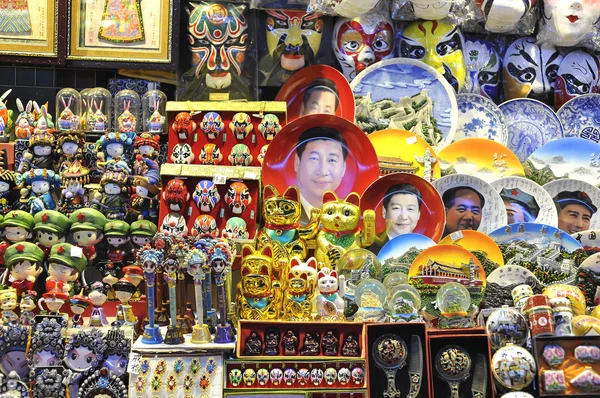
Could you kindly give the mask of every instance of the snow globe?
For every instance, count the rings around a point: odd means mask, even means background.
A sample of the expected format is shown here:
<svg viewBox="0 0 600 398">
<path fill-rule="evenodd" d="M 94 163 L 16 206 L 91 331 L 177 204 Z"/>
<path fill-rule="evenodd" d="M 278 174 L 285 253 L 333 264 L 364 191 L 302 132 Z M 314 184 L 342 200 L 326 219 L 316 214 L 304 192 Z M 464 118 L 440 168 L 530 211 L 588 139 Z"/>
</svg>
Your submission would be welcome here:
<svg viewBox="0 0 600 398">
<path fill-rule="evenodd" d="M 56 118 L 58 130 L 63 131 L 74 130 L 78 129 L 81 120 L 82 104 L 81 96 L 79 92 L 72 88 L 63 88 L 56 96 Z"/>
<path fill-rule="evenodd" d="M 468 314 L 471 304 L 471 298 L 469 292 L 466 287 L 456 282 L 449 282 L 440 287 L 436 296 L 437 307 L 441 314 L 438 327 L 441 329 L 446 328 L 468 328 L 473 326 L 472 321 Z"/>
<path fill-rule="evenodd" d="M 151 90 L 142 95 L 142 131 L 157 134 L 163 134 L 166 120 L 166 107 L 167 97 L 161 90 Z"/>
</svg>

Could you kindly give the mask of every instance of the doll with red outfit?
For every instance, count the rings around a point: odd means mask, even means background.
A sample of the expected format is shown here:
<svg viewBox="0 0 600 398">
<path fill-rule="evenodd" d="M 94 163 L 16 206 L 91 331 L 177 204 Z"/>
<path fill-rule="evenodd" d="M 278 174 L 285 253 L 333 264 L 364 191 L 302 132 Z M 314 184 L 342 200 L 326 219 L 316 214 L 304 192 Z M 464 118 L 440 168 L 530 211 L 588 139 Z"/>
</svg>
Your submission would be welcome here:
<svg viewBox="0 0 600 398">
<path fill-rule="evenodd" d="M 15 243 L 27 241 L 32 238 L 32 232 L 34 225 L 34 219 L 32 215 L 22 210 L 14 210 L 7 213 L 0 225 L 0 233 L 2 238 L 0 242 L 0 267 L 5 265 L 4 255 L 9 246 Z"/>
<path fill-rule="evenodd" d="M 50 253 L 51 247 L 56 244 L 65 242 L 69 229 L 69 221 L 68 217 L 58 211 L 50 210 L 44 210 L 35 214 L 34 219 L 35 224 L 33 230 L 36 234 L 37 246 L 43 251 L 45 260 L 47 259 Z"/>
<path fill-rule="evenodd" d="M 108 246 L 108 258 L 112 263 L 121 264 L 125 262 L 126 258 L 131 252 L 131 250 L 128 244 L 129 240 L 129 235 L 130 225 L 124 221 L 118 220 L 114 220 L 106 223 L 104 227 L 104 233 Z"/>
<path fill-rule="evenodd" d="M 97 210 L 89 208 L 83 208 L 72 213 L 69 219 L 71 226 L 71 231 L 74 245 L 83 249 L 83 253 L 90 262 L 97 257 L 96 246 L 102 241 L 103 237 L 104 227 L 107 222 L 106 218 L 102 213 Z"/>
<path fill-rule="evenodd" d="M 48 276 L 46 280 L 46 291 L 60 291 L 67 293 L 72 290 L 71 283 L 76 282 L 85 269 L 87 264 L 87 260 L 80 249 L 68 243 L 61 243 L 53 246 L 48 259 Z"/>
<path fill-rule="evenodd" d="M 20 242 L 12 245 L 6 250 L 4 258 L 10 274 L 9 279 L 10 286 L 17 291 L 17 296 L 19 297 L 26 292 L 34 289 L 34 285 L 35 281 L 42 271 L 42 263 L 44 259 L 44 252 L 37 246 L 33 243 L 27 242 Z"/>
</svg>

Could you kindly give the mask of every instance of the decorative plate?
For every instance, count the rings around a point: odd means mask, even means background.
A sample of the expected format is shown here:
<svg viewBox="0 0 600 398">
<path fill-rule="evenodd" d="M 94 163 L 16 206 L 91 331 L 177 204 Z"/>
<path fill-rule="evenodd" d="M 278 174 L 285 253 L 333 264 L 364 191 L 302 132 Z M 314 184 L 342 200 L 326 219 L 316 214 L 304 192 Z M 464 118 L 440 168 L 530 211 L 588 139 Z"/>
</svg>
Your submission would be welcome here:
<svg viewBox="0 0 600 398">
<path fill-rule="evenodd" d="M 558 211 L 558 222 L 557 226 L 564 231 L 570 234 L 592 229 L 600 229 L 600 214 L 597 212 L 593 212 L 593 208 L 600 208 L 600 189 L 588 183 L 578 180 L 565 179 L 547 183 L 542 187 L 553 199 L 553 201 L 563 204 L 564 211 Z M 591 214 L 591 218 L 588 223 L 586 218 L 581 217 L 571 218 L 573 214 L 569 214 L 566 205 L 571 201 L 577 206 L 578 203 L 585 206 L 582 210 L 588 210 Z M 571 210 L 578 210 L 576 208 Z"/>
<path fill-rule="evenodd" d="M 572 233 L 571 236 L 577 240 L 581 244 L 588 255 L 596 254 L 600 252 L 600 230 L 589 230 L 580 232 Z"/>
<path fill-rule="evenodd" d="M 375 63 L 364 70 L 350 83 L 355 97 L 356 113 L 356 124 L 368 134 L 388 128 L 398 128 L 417 132 L 437 151 L 451 143 L 456 132 L 458 112 L 454 89 L 438 71 L 421 61 L 403 58 L 396 58 Z"/>
<path fill-rule="evenodd" d="M 440 178 L 441 174 L 439 163 L 433 149 L 422 137 L 408 131 L 399 129 L 387 129 L 378 131 L 368 135 L 369 139 L 373 145 L 377 154 L 379 163 L 380 173 L 382 175 L 398 172 L 402 172 L 415 174 L 429 181 Z"/>
<path fill-rule="evenodd" d="M 437 244 L 431 239 L 421 234 L 410 233 L 396 237 L 386 243 L 379 252 L 377 257 L 382 265 L 383 273 L 383 278 L 393 272 L 400 272 L 408 275 L 413 260 L 424 250 Z"/>
<path fill-rule="evenodd" d="M 598 182 L 598 177 L 600 177 L 600 144 L 581 138 L 564 138 L 557 140 L 551 141 L 531 154 L 524 164 L 525 173 L 527 177 L 542 186 L 551 181 L 562 179 L 575 179 L 585 181 L 595 186 Z"/>
<path fill-rule="evenodd" d="M 600 292 L 597 291 L 597 287 L 600 286 L 600 253 L 597 253 L 590 256 L 581 263 L 577 279 L 577 286 L 579 287 L 586 297 L 587 306 L 592 306 L 597 305 L 600 298 Z"/>
<path fill-rule="evenodd" d="M 479 94 L 465 93 L 457 94 L 458 114 L 458 124 L 453 143 L 466 138 L 486 138 L 498 142 L 503 145 L 506 145 L 508 138 L 508 131 L 507 122 L 504 115 L 498 106 L 490 99 Z"/>
<path fill-rule="evenodd" d="M 507 224 L 507 217 L 501 197 L 491 185 L 479 178 L 462 174 L 456 174 L 443 177 L 433 182 L 433 186 L 437 189 L 444 203 L 446 209 L 446 227 L 443 236 L 461 230 L 477 230 L 483 233 L 487 233 Z M 460 200 L 456 200 L 458 194 Z"/>
<path fill-rule="evenodd" d="M 584 139 L 593 141 L 597 143 L 600 142 L 600 94 L 595 93 L 593 94 L 586 94 L 573 98 L 566 103 L 558 110 L 557 115 L 562 123 L 565 137 L 578 137 Z"/>
<path fill-rule="evenodd" d="M 477 258 L 470 252 L 462 247 L 450 245 L 439 245 L 426 249 L 417 256 L 411 265 L 408 276 L 410 285 L 414 286 L 419 291 L 427 313 L 435 317 L 439 316 L 439 311 L 436 307 L 436 296 L 440 287 L 449 282 L 457 282 L 463 285 L 468 289 L 471 296 L 471 303 L 477 307 L 482 300 L 486 284 L 486 276 L 483 267 Z"/>
<path fill-rule="evenodd" d="M 508 125 L 508 140 L 507 147 L 515 152 L 518 158 L 523 162 L 535 151 L 546 143 L 563 137 L 563 128 L 559 119 L 553 110 L 545 104 L 539 101 L 528 98 L 520 98 L 505 102 L 499 106 L 506 118 Z"/>
<path fill-rule="evenodd" d="M 442 170 L 442 175 L 459 174 L 463 174 L 472 175 L 489 182 L 508 176 L 524 176 L 524 171 L 520 161 L 517 157 L 510 149 L 499 143 L 485 138 L 467 138 L 454 143 L 437 153 L 440 166 Z"/>
<path fill-rule="evenodd" d="M 502 227 L 488 234 L 499 246 L 503 254 L 506 265 L 520 265 L 530 270 L 544 286 L 556 283 L 574 284 L 576 279 L 579 264 L 585 259 L 586 255 L 582 247 L 576 240 L 557 228 L 543 224 L 529 223 L 519 223 Z"/>
<path fill-rule="evenodd" d="M 500 286 L 507 286 L 523 284 L 527 284 L 532 280 L 537 281 L 537 277 L 528 269 L 517 265 L 504 265 L 506 266 L 500 267 L 488 275 L 486 280 L 488 284 L 494 283 Z"/>
<path fill-rule="evenodd" d="M 534 381 L 536 365 L 535 360 L 532 354 L 524 348 L 516 345 L 509 345 L 499 349 L 493 356 L 491 361 L 493 375 L 496 382 L 506 389 L 515 390 L 525 389 Z M 522 372 L 512 370 L 518 369 Z"/>
<path fill-rule="evenodd" d="M 489 237 L 481 232 L 470 230 L 461 230 L 448 235 L 439 242 L 440 245 L 448 244 L 462 247 L 474 254 L 479 260 L 483 266 L 487 276 L 489 274 L 499 267 L 504 266 L 504 260 L 502 256 L 502 253 L 496 243 Z"/>
<path fill-rule="evenodd" d="M 287 119 L 288 123 L 300 117 L 302 109 L 304 93 L 308 85 L 312 83 L 315 79 L 322 78 L 327 79 L 333 82 L 337 90 L 339 102 L 334 114 L 351 122 L 355 121 L 355 110 L 354 97 L 348 81 L 343 74 L 331 66 L 325 65 L 313 65 L 302 69 L 290 77 L 280 89 L 274 101 L 284 101 L 288 104 L 287 113 Z"/>
<path fill-rule="evenodd" d="M 433 185 L 418 176 L 405 173 L 394 173 L 379 178 L 366 189 L 361 200 L 361 213 L 368 209 L 374 209 L 376 216 L 376 232 L 384 238 L 393 237 L 408 233 L 415 233 L 424 235 L 438 242 L 444 230 L 445 221 L 444 212 L 444 205 L 438 192 Z M 384 206 L 385 201 L 389 201 L 386 210 Z"/>
<path fill-rule="evenodd" d="M 525 318 L 519 311 L 513 308 L 500 308 L 491 313 L 486 322 L 486 327 L 487 333 L 490 337 L 490 341 L 492 349 L 496 350 L 509 344 L 521 346 L 525 346 L 529 333 L 529 327 Z"/>
<path fill-rule="evenodd" d="M 506 177 L 490 183 L 502 197 L 507 213 L 508 224 L 523 222 L 532 222 L 554 226 L 558 226 L 558 214 L 552 198 L 544 188 L 532 181 L 521 177 Z"/>
</svg>

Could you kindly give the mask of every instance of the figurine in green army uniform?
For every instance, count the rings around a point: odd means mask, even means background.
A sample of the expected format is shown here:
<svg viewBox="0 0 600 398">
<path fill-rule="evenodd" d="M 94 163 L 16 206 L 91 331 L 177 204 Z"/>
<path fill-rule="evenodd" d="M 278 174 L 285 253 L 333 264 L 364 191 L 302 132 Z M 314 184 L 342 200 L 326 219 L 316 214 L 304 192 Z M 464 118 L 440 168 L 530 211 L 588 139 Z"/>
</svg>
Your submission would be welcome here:
<svg viewBox="0 0 600 398">
<path fill-rule="evenodd" d="M 9 280 L 12 288 L 16 289 L 18 298 L 21 294 L 30 290 L 34 290 L 34 285 L 37 278 L 43 270 L 42 265 L 44 258 L 44 252 L 37 246 L 33 243 L 29 242 L 18 242 L 7 248 L 4 257 L 7 267 L 10 273 Z"/>
<path fill-rule="evenodd" d="M 37 245 L 43 252 L 45 258 L 48 258 L 52 246 L 59 243 L 64 243 L 69 230 L 70 223 L 68 217 L 58 211 L 50 210 L 44 210 L 35 214 L 34 219 L 35 224 L 33 230 L 36 234 L 37 241 Z"/>
<path fill-rule="evenodd" d="M 72 213 L 69 219 L 71 225 L 70 229 L 72 234 L 74 245 L 83 249 L 83 253 L 88 260 L 94 260 L 97 255 L 95 246 L 102 241 L 103 237 L 104 227 L 107 222 L 106 218 L 102 213 L 97 210 L 89 208 L 83 208 Z"/>
<path fill-rule="evenodd" d="M 108 259 L 114 263 L 123 263 L 128 252 L 125 249 L 129 239 L 130 226 L 127 222 L 119 220 L 114 220 L 106 223 L 104 227 L 104 235 L 108 244 Z"/>
<path fill-rule="evenodd" d="M 27 241 L 32 238 L 32 232 L 34 225 L 34 219 L 32 215 L 27 212 L 20 210 L 13 210 L 6 214 L 0 226 L 2 240 L 0 243 L 0 266 L 4 266 L 5 262 L 4 255 L 9 246 L 15 243 Z"/>
<path fill-rule="evenodd" d="M 157 225 L 147 220 L 140 220 L 132 223 L 130 229 L 129 235 L 130 235 L 131 242 L 134 248 L 134 261 L 135 259 L 137 262 L 138 250 L 143 247 L 147 244 L 151 244 L 154 237 L 158 230 Z"/>
<path fill-rule="evenodd" d="M 48 272 L 49 276 L 46 280 L 46 291 L 60 291 L 67 293 L 72 290 L 69 282 L 75 282 L 84 271 L 87 264 L 87 260 L 81 249 L 68 243 L 62 243 L 53 245 L 48 259 Z"/>
</svg>

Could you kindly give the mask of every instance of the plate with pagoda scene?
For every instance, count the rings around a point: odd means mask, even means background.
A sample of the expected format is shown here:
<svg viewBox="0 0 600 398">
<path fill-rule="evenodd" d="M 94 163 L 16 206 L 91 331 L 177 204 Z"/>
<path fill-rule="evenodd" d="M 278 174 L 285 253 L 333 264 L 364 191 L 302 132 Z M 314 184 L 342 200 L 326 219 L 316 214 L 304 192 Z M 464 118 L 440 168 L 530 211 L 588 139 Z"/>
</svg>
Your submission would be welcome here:
<svg viewBox="0 0 600 398">
<path fill-rule="evenodd" d="M 368 137 L 372 144 L 377 154 L 380 170 L 380 174 L 384 175 L 398 172 L 414 174 L 420 176 L 430 182 L 441 177 L 439 164 L 435 153 L 432 147 L 420 136 L 405 130 L 397 129 L 386 129 L 369 134 Z"/>
<path fill-rule="evenodd" d="M 408 274 L 409 283 L 419 291 L 427 313 L 435 318 L 441 315 L 435 304 L 437 293 L 440 287 L 449 282 L 457 282 L 466 287 L 470 294 L 472 305 L 477 306 L 482 301 L 486 285 L 486 276 L 482 265 L 475 255 L 462 247 L 451 245 L 437 245 L 423 251 L 414 260 Z"/>
<path fill-rule="evenodd" d="M 421 136 L 437 151 L 451 143 L 457 128 L 458 114 L 455 91 L 442 74 L 423 62 L 404 58 L 395 58 L 378 62 L 366 68 L 352 80 L 351 85 L 355 98 L 356 114 L 356 124 L 367 134 L 390 128 L 408 130 Z"/>
<path fill-rule="evenodd" d="M 516 223 L 499 228 L 488 235 L 497 243 L 503 254 L 506 265 L 520 265 L 533 273 L 543 286 L 547 286 L 554 283 L 564 283 L 571 284 L 575 283 L 578 267 L 587 256 L 581 244 L 566 233 L 557 228 L 545 224 L 527 223 Z"/>
<path fill-rule="evenodd" d="M 399 272 L 408 275 L 413 260 L 424 250 L 437 244 L 433 240 L 421 234 L 410 233 L 398 236 L 387 241 L 379 251 L 377 256 L 382 266 L 384 279 L 390 272 Z"/>
<path fill-rule="evenodd" d="M 480 232 L 472 230 L 461 230 L 448 235 L 439 242 L 440 245 L 447 244 L 459 246 L 468 250 L 478 258 L 482 264 L 487 276 L 489 274 L 499 267 L 504 266 L 504 260 L 502 256 L 502 253 L 496 243 L 488 236 Z"/>
</svg>

